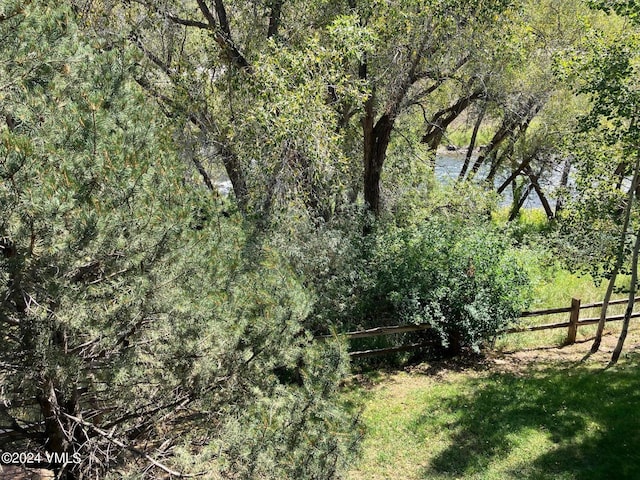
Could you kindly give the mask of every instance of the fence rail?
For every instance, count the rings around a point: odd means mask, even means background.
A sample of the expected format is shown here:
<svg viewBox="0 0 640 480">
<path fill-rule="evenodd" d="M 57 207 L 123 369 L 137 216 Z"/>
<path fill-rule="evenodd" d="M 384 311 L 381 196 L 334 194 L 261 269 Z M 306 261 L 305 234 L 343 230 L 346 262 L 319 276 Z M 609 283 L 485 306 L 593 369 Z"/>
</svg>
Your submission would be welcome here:
<svg viewBox="0 0 640 480">
<path fill-rule="evenodd" d="M 564 344 L 571 344 L 575 343 L 578 327 L 599 323 L 599 317 L 588 318 L 580 320 L 580 314 L 581 310 L 598 308 L 603 306 L 603 302 L 592 303 L 582 305 L 580 299 L 573 298 L 570 306 L 542 310 L 523 312 L 519 318 L 525 318 L 563 313 L 570 313 L 569 320 L 565 322 L 515 327 L 501 331 L 502 334 L 510 334 L 563 328 L 567 328 L 567 338 Z M 427 322 L 422 324 L 383 326 L 331 335 L 322 335 L 315 338 L 320 339 L 325 339 L 337 336 L 345 337 L 349 339 L 367 338 L 395 334 L 423 331 L 432 328 Z M 359 351 L 348 353 L 353 358 L 359 358 L 408 351 L 428 346 L 422 342 L 394 347 Z M 609 301 L 609 305 L 619 305 L 629 303 L 627 298 Z M 613 315 L 606 318 L 607 322 L 624 320 L 624 315 Z M 640 312 L 632 312 L 631 318 L 640 318 Z M 636 297 L 634 302 L 639 301 L 640 297 Z"/>
</svg>

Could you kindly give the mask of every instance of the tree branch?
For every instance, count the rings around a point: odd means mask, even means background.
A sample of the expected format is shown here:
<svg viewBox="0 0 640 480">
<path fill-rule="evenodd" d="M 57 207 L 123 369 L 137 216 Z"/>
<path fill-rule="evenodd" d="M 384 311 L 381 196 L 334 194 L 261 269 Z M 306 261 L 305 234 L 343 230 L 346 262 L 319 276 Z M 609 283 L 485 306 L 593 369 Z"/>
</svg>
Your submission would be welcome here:
<svg viewBox="0 0 640 480">
<path fill-rule="evenodd" d="M 199 8 L 207 21 L 211 30 L 217 30 L 218 26 L 215 18 L 210 10 L 204 1 L 205 0 L 197 0 L 197 5 L 198 3 Z"/>
<path fill-rule="evenodd" d="M 226 34 L 229 39 L 231 38 L 231 34 L 226 11 L 223 0 L 215 0 L 215 7 L 219 22 L 221 30 Z"/>
<path fill-rule="evenodd" d="M 159 468 L 170 475 L 182 478 L 194 477 L 198 475 L 187 475 L 171 469 L 162 463 L 156 460 L 151 456 L 135 447 L 124 444 L 123 442 L 113 437 L 113 432 L 108 432 L 101 429 L 92 424 L 72 415 L 62 412 L 62 415 L 74 422 L 78 424 L 86 427 L 100 436 L 117 446 L 132 452 L 144 458 L 155 466 Z"/>
<path fill-rule="evenodd" d="M 204 0 L 197 0 L 198 5 L 208 24 L 213 33 L 215 40 L 227 54 L 231 63 L 237 67 L 251 74 L 253 71 L 247 60 L 233 43 L 231 37 L 229 26 L 226 15 L 226 11 L 221 0 L 216 0 L 216 12 L 219 18 L 219 24 L 216 20 L 211 11 L 206 4 Z"/>
<path fill-rule="evenodd" d="M 482 96 L 483 90 L 478 89 L 467 95 L 461 98 L 450 106 L 435 113 L 429 122 L 429 128 L 422 138 L 420 142 L 428 144 L 431 150 L 436 150 L 440 143 L 444 134 L 448 127 L 464 110 L 468 108 L 471 103 Z"/>
<path fill-rule="evenodd" d="M 209 30 L 210 28 L 209 24 L 202 22 L 194 20 L 181 18 L 167 13 L 166 18 L 176 24 L 188 27 L 192 27 Z"/>
<path fill-rule="evenodd" d="M 267 34 L 267 39 L 277 35 L 280 22 L 282 6 L 283 6 L 284 0 L 271 0 L 271 11 L 269 17 L 269 24 Z"/>
<path fill-rule="evenodd" d="M 112 421 L 103 426 L 107 429 L 110 429 L 124 422 L 133 418 L 146 417 L 153 415 L 161 411 L 178 406 L 183 406 L 189 403 L 191 399 L 189 395 L 186 394 L 167 404 L 159 406 L 155 406 L 153 409 L 146 411 L 140 411 L 143 409 L 138 409 L 138 411 L 127 413 Z M 156 405 L 154 403 L 149 405 Z"/>
</svg>

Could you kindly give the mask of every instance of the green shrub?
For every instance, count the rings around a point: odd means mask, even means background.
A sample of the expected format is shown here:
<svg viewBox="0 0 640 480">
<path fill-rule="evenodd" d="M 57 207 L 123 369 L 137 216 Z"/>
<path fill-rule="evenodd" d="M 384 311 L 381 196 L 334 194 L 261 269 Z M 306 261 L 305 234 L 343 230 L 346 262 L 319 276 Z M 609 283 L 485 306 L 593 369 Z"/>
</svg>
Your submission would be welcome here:
<svg viewBox="0 0 640 480">
<path fill-rule="evenodd" d="M 450 218 L 435 217 L 418 224 L 401 228 L 391 227 L 379 232 L 370 245 L 370 259 L 366 267 L 368 280 L 363 286 L 361 297 L 353 312 L 363 326 L 373 326 L 383 321 L 406 324 L 430 323 L 439 340 L 439 347 L 449 353 L 456 354 L 468 349 L 478 351 L 483 343 L 516 319 L 527 304 L 528 278 L 512 253 L 507 237 L 498 230 L 487 225 L 468 225 Z"/>
</svg>

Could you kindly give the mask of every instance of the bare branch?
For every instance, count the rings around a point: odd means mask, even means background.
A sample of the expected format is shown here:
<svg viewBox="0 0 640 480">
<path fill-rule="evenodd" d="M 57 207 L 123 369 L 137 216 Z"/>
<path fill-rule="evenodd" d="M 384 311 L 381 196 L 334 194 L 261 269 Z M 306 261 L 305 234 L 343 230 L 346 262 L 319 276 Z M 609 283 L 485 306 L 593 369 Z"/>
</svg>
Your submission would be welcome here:
<svg viewBox="0 0 640 480">
<path fill-rule="evenodd" d="M 177 471 L 173 470 L 144 452 L 132 446 L 127 445 L 113 436 L 113 432 L 108 432 L 99 428 L 92 424 L 72 415 L 62 412 L 61 414 L 70 420 L 78 424 L 86 427 L 100 436 L 117 446 L 132 452 L 144 458 L 155 466 L 159 468 L 170 475 L 182 478 L 194 477 L 198 475 L 186 475 Z"/>
<path fill-rule="evenodd" d="M 205 29 L 209 30 L 210 26 L 206 23 L 201 22 L 194 20 L 182 18 L 169 14 L 165 17 L 175 23 L 183 26 L 200 28 L 201 29 Z"/>
<path fill-rule="evenodd" d="M 19 326 L 21 322 L 17 320 L 6 316 L 3 312 L 0 311 L 0 322 L 3 322 L 8 324 L 12 326 Z"/>
<path fill-rule="evenodd" d="M 146 411 L 141 411 L 142 408 L 137 411 L 127 413 L 105 425 L 105 428 L 110 429 L 120 424 L 125 421 L 132 419 L 132 418 L 147 417 L 151 416 L 163 410 L 170 409 L 177 406 L 183 406 L 189 403 L 191 399 L 189 395 L 186 394 L 173 401 L 164 405 L 159 406 L 155 406 L 155 401 L 152 405 L 155 407 Z"/>
</svg>

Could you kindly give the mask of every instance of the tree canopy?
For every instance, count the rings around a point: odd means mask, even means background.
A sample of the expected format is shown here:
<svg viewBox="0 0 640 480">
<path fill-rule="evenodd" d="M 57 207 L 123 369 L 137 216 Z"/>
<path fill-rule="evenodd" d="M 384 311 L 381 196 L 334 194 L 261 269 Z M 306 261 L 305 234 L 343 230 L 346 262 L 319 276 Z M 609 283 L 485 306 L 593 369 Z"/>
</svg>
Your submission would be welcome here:
<svg viewBox="0 0 640 480">
<path fill-rule="evenodd" d="M 205 1 L 6 1 L 0 6 L 0 365 L 0 447 L 69 455 L 53 465 L 60 478 L 131 478 L 203 474 L 216 478 L 339 478 L 358 444 L 358 417 L 341 403 L 336 393 L 349 368 L 345 342 L 329 336 L 336 331 L 392 324 L 427 323 L 433 328 L 432 351 L 455 353 L 480 350 L 527 307 L 529 283 L 516 253 L 520 239 L 491 219 L 502 193 L 511 190 L 509 220 L 514 220 L 533 191 L 562 241 L 563 252 L 606 279 L 629 271 L 631 300 L 636 290 L 639 241 L 638 228 L 638 1 L 483 0 Z M 433 176 L 444 146 L 458 151 L 460 168 L 449 187 L 440 186 Z"/>
</svg>

